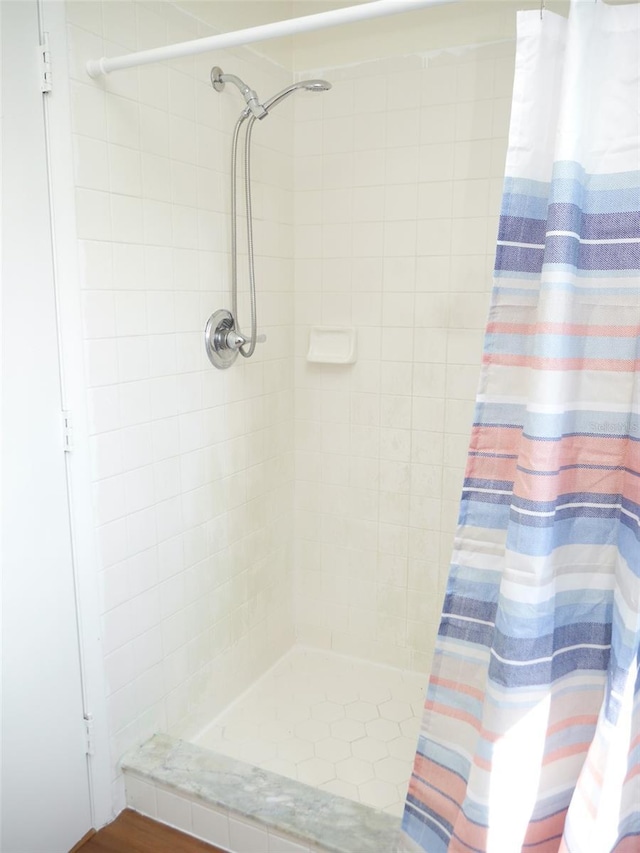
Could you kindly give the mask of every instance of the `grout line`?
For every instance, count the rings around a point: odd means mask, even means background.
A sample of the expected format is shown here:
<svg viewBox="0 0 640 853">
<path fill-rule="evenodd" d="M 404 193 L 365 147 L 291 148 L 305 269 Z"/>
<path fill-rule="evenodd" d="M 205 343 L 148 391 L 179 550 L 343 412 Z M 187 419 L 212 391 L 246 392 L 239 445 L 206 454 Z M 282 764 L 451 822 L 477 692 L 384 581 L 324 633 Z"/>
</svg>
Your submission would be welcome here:
<svg viewBox="0 0 640 853">
<path fill-rule="evenodd" d="M 515 36 L 484 42 L 470 43 L 457 46 L 445 47 L 424 51 L 420 51 L 404 54 L 394 52 L 385 56 L 331 66 L 323 66 L 311 68 L 292 70 L 296 81 L 302 79 L 302 75 L 320 76 L 326 73 L 336 72 L 352 68 L 363 68 L 367 66 L 375 66 L 388 61 L 401 61 L 417 57 L 423 60 L 423 68 L 428 67 L 429 61 L 444 55 L 451 55 L 457 57 L 463 56 L 467 53 L 491 46 L 512 43 L 515 47 L 516 39 Z"/>
<path fill-rule="evenodd" d="M 212 726 L 217 725 L 220 718 L 231 711 L 240 704 L 257 688 L 270 678 L 277 667 L 281 665 L 286 658 L 294 653 L 297 647 L 294 645 L 289 648 L 273 665 L 256 680 L 251 683 L 242 693 L 220 711 L 216 715 L 206 726 L 189 739 L 192 742 L 197 743 L 206 733 Z"/>
</svg>

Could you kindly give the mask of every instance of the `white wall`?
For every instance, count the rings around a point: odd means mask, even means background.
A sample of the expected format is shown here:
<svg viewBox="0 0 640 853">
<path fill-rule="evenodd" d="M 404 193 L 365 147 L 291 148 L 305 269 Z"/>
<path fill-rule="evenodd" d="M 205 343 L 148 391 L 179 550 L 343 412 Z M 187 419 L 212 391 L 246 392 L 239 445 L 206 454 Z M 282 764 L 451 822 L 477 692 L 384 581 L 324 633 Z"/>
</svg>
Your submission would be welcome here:
<svg viewBox="0 0 640 853">
<path fill-rule="evenodd" d="M 203 327 L 211 311 L 229 305 L 229 138 L 244 101 L 232 86 L 219 95 L 209 85 L 210 56 L 119 73 L 106 81 L 90 81 L 84 70 L 85 59 L 211 34 L 209 29 L 168 3 L 110 2 L 67 3 L 71 64 L 71 100 L 88 401 L 91 438 L 94 517 L 99 550 L 103 642 L 109 691 L 108 705 L 113 767 L 124 751 L 159 730 L 187 734 L 235 696 L 292 644 L 291 577 L 293 445 L 291 107 L 286 105 L 255 129 L 254 195 L 260 323 L 269 338 L 249 364 L 240 359 L 231 371 L 216 371 L 207 361 L 203 344 Z M 247 79 L 265 96 L 285 86 L 291 75 L 243 50 L 215 57 L 217 63 Z"/>
<path fill-rule="evenodd" d="M 457 517 L 490 291 L 505 154 L 513 70 L 512 40 L 466 49 L 459 45 L 469 26 L 464 18 L 450 24 L 449 37 L 455 49 L 305 71 L 304 76 L 326 76 L 335 86 L 326 98 L 296 102 L 295 146 L 296 438 L 296 631 L 302 642 L 422 671 L 429 672 Z M 310 325 L 353 325 L 358 331 L 359 358 L 354 366 L 324 366 L 305 362 Z M 361 54 L 369 43 L 354 42 L 353 55 Z M 390 36 L 391 44 L 403 43 L 398 31 Z M 407 46 L 414 38 L 405 30 Z"/>
</svg>

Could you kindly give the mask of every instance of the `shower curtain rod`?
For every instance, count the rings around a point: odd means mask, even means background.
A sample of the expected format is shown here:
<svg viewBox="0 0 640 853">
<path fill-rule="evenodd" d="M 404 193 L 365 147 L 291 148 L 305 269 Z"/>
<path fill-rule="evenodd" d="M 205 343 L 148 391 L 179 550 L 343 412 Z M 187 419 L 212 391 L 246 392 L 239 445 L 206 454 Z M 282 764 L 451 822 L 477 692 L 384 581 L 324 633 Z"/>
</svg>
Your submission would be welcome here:
<svg viewBox="0 0 640 853">
<path fill-rule="evenodd" d="M 95 78 L 115 71 L 166 60 L 198 54 L 219 49 L 230 48 L 266 40 L 399 13 L 413 11 L 421 8 L 459 2 L 461 0 L 372 0 L 374 1 L 359 5 L 271 23 L 198 39 L 135 52 L 126 55 L 87 61 L 86 68 L 89 76 Z"/>
</svg>

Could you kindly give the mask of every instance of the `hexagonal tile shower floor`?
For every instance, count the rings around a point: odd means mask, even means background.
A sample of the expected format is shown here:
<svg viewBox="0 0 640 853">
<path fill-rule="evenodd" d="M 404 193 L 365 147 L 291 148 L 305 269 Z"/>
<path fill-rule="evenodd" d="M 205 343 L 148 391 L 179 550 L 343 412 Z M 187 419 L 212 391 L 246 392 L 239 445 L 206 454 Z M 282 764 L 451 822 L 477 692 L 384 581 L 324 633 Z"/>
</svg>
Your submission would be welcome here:
<svg viewBox="0 0 640 853">
<path fill-rule="evenodd" d="M 317 650 L 294 648 L 286 655 L 247 692 L 193 740 L 197 744 L 392 814 L 401 815 L 414 757 L 428 675 L 406 671 Z"/>
</svg>

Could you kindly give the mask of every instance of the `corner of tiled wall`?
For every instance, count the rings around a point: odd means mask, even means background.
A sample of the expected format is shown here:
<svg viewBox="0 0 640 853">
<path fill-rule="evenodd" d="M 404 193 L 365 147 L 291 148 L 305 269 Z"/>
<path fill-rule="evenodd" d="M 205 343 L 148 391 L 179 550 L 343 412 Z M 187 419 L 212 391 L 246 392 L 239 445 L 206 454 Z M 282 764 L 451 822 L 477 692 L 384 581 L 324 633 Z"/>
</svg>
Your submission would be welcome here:
<svg viewBox="0 0 640 853">
<path fill-rule="evenodd" d="M 171 3 L 108 1 L 67 3 L 77 213 L 93 473 L 94 513 L 101 571 L 102 620 L 116 804 L 123 805 L 116 763 L 124 751 L 159 730 L 188 734 L 206 721 L 287 650 L 294 638 L 291 605 L 293 464 L 292 111 L 287 107 L 256 128 L 254 164 L 257 266 L 260 294 L 260 325 L 269 338 L 251 362 L 218 372 L 208 363 L 203 346 L 203 327 L 212 311 L 229 305 L 230 133 L 244 103 L 234 89 L 218 95 L 209 84 L 210 56 L 192 57 L 117 73 L 93 82 L 85 73 L 86 60 L 211 34 L 211 29 Z M 291 81 L 290 73 L 245 49 L 215 57 L 264 92 L 276 91 Z"/>
<path fill-rule="evenodd" d="M 301 642 L 425 672 L 429 672 L 458 512 L 489 297 L 513 76 L 513 42 L 507 42 L 311 71 L 300 76 L 326 76 L 334 85 L 327 98 L 297 102 L 295 127 L 296 507 L 295 607 L 297 636 Z M 305 361 L 311 325 L 355 326 L 358 337 L 358 362 L 353 365 L 319 365 Z"/>
</svg>

